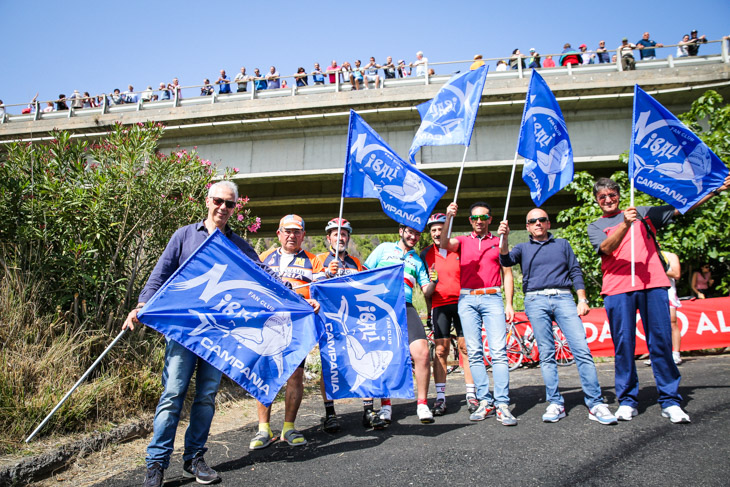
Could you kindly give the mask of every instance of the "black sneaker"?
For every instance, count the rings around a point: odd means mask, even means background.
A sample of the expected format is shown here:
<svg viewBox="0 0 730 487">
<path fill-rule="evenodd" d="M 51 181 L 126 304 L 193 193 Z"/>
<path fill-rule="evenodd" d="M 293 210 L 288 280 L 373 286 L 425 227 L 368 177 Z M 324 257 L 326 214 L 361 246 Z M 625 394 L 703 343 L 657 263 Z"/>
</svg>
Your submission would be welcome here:
<svg viewBox="0 0 730 487">
<path fill-rule="evenodd" d="M 221 478 L 218 473 L 207 465 L 202 454 L 198 454 L 193 459 L 185 461 L 183 467 L 183 477 L 190 478 L 195 478 L 197 483 L 204 484 L 210 484 L 220 482 Z"/>
<path fill-rule="evenodd" d="M 476 398 L 477 397 L 468 397 L 467 400 L 468 410 L 470 414 L 472 414 L 476 412 L 479 407 L 480 403 Z"/>
<path fill-rule="evenodd" d="M 376 412 L 372 410 L 367 410 L 369 411 L 364 411 L 362 423 L 364 428 L 372 428 L 376 430 L 384 429 L 387 425 L 386 421 Z"/>
<path fill-rule="evenodd" d="M 435 416 L 443 416 L 446 412 L 447 409 L 445 400 L 441 399 L 437 399 L 434 404 L 433 408 L 432 409 L 432 414 Z"/>
<path fill-rule="evenodd" d="M 327 416 L 325 418 L 321 418 L 322 426 L 324 432 L 331 433 L 336 433 L 340 431 L 340 427 L 338 419 L 335 413 Z"/>
<path fill-rule="evenodd" d="M 147 467 L 146 478 L 145 477 L 144 487 L 160 487 L 163 485 L 164 475 L 164 471 L 160 463 L 153 463 Z"/>
</svg>

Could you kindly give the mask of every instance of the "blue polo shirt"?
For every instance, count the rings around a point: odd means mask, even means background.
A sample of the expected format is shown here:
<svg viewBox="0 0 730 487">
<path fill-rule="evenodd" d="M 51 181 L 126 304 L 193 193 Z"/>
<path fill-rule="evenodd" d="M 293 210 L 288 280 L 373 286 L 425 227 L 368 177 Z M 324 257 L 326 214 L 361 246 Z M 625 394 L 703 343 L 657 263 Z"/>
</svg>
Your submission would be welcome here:
<svg viewBox="0 0 730 487">
<path fill-rule="evenodd" d="M 499 254 L 500 264 L 506 268 L 520 263 L 523 276 L 523 292 L 552 288 L 575 289 L 585 289 L 581 268 L 567 239 L 553 238 L 552 234 L 548 234 L 548 239 L 544 241 L 536 241 L 530 235 L 530 241 L 518 244 L 506 255 Z"/>
</svg>

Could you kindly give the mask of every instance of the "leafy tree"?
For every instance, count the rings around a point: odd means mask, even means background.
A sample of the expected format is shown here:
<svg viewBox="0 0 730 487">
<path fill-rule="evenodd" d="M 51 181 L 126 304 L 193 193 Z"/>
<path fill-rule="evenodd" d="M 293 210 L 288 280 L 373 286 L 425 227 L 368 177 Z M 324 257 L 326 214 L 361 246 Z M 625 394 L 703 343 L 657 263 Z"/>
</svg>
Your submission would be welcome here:
<svg viewBox="0 0 730 487">
<path fill-rule="evenodd" d="M 658 238 L 663 249 L 676 253 L 683 265 L 683 272 L 688 276 L 704 262 L 709 262 L 713 268 L 716 289 L 725 295 L 730 289 L 730 228 L 727 224 L 729 204 L 729 195 L 725 192 L 718 197 L 713 197 L 702 206 L 689 213 L 677 217 L 673 222 L 659 231 Z M 601 281 L 600 260 L 587 239 L 587 225 L 601 216 L 601 212 L 593 197 L 592 189 L 595 179 L 588 172 L 577 172 L 573 181 L 566 189 L 574 193 L 579 205 L 559 212 L 557 220 L 568 223 L 560 235 L 569 240 L 583 269 L 588 294 L 592 305 L 603 305 L 600 297 Z M 678 117 L 690 128 L 725 162 L 730 158 L 730 105 L 723 105 L 723 99 L 717 92 L 710 90 L 693 103 L 690 111 Z M 611 176 L 620 185 L 623 209 L 628 205 L 630 191 L 627 171 L 621 170 Z M 666 204 L 637 190 L 635 196 L 635 206 Z M 689 278 L 680 281 L 680 295 L 689 294 Z M 627 164 L 627 154 L 623 154 L 621 162 Z"/>
</svg>

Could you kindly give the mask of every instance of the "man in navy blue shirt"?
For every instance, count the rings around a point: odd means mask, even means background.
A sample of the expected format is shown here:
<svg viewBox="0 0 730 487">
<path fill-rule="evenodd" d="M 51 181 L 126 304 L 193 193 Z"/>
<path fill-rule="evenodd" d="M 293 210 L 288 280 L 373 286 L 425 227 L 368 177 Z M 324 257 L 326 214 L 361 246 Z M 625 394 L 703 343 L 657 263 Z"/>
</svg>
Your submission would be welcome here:
<svg viewBox="0 0 730 487">
<path fill-rule="evenodd" d="M 500 265 L 507 267 L 520 264 L 523 276 L 524 306 L 538 344 L 541 369 L 546 388 L 547 411 L 543 416 L 543 422 L 556 422 L 566 416 L 563 398 L 559 391 L 557 366 L 555 358 L 555 346 L 551 324 L 556 321 L 567 340 L 576 362 L 590 419 L 603 424 L 616 424 L 617 420 L 603 401 L 594 362 L 586 340 L 584 327 L 579 317 L 588 313 L 589 309 L 581 269 L 568 240 L 554 238 L 549 232 L 550 222 L 547 213 L 538 207 L 528 212 L 526 226 L 531 237 L 528 242 L 517 244 L 510 252 L 508 244 L 509 227 L 507 221 L 501 222 L 498 233 L 503 236 L 500 251 Z M 575 288 L 579 299 L 577 308 L 572 296 L 571 287 Z"/>
<path fill-rule="evenodd" d="M 144 486 L 160 487 L 174 447 L 174 440 L 188 386 L 197 368 L 195 395 L 190 412 L 190 422 L 185 435 L 183 476 L 195 478 L 200 483 L 208 484 L 220 481 L 220 477 L 215 470 L 207 466 L 203 457 L 211 423 L 215 410 L 215 399 L 222 373 L 217 369 L 175 341 L 166 338 L 165 358 L 162 379 L 164 389 L 156 410 L 153 423 L 153 437 L 147 448 L 147 473 Z M 148 280 L 139 297 L 138 304 L 129 314 L 122 328 L 133 330 L 138 323 L 137 313 L 162 285 L 217 228 L 225 234 L 244 254 L 255 262 L 260 263 L 258 256 L 252 247 L 228 227 L 227 222 L 235 210 L 238 194 L 236 185 L 229 181 L 221 181 L 211 186 L 206 199 L 208 214 L 206 220 L 182 227 L 174 233 Z"/>
<path fill-rule="evenodd" d="M 220 70 L 220 76 L 216 82 L 219 86 L 219 94 L 231 94 L 230 83 L 230 78 L 226 74 L 225 70 Z"/>
<path fill-rule="evenodd" d="M 645 60 L 651 60 L 656 59 L 656 54 L 655 47 L 663 47 L 663 44 L 659 43 L 650 39 L 650 35 L 649 32 L 644 32 L 642 39 L 637 42 L 637 46 L 639 50 L 640 55 L 640 59 Z"/>
</svg>

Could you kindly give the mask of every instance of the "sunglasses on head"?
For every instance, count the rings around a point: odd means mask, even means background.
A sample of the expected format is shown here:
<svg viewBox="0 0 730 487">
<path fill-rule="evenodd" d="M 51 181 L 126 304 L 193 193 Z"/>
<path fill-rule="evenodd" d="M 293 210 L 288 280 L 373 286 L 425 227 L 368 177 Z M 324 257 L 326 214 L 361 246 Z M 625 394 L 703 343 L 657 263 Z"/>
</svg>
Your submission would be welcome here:
<svg viewBox="0 0 730 487">
<path fill-rule="evenodd" d="M 486 221 L 490 218 L 490 215 L 471 215 L 470 218 L 473 221 L 479 221 L 477 220 Z"/>
<path fill-rule="evenodd" d="M 225 204 L 226 208 L 231 209 L 235 207 L 236 206 L 236 202 L 235 201 L 225 200 L 221 198 L 217 197 L 210 197 L 213 202 L 215 206 L 219 206 L 223 203 L 225 202 Z"/>
<path fill-rule="evenodd" d="M 547 217 L 539 217 L 537 218 L 532 218 L 527 220 L 527 223 L 530 224 L 535 224 L 536 222 L 545 223 L 549 220 L 548 219 Z"/>
</svg>

